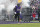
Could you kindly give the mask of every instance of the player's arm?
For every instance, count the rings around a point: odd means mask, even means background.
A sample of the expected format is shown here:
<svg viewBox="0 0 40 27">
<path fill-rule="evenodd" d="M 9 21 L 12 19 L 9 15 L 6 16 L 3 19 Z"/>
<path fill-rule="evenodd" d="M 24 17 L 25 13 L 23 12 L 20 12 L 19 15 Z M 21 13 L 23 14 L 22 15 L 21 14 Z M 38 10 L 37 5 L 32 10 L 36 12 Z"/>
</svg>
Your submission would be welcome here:
<svg viewBox="0 0 40 27">
<path fill-rule="evenodd" d="M 13 10 L 16 15 L 16 6 Z"/>
<path fill-rule="evenodd" d="M 20 14 L 21 14 L 22 8 L 21 6 L 20 10 Z"/>
</svg>

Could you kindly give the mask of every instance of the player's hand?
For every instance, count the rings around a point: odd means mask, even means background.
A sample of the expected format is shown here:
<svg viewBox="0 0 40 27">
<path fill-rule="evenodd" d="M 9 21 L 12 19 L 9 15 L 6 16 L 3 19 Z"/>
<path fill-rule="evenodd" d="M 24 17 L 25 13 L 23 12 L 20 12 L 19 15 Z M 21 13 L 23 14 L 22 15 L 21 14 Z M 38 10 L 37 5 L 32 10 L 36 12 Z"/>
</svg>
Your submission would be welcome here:
<svg viewBox="0 0 40 27">
<path fill-rule="evenodd" d="M 20 13 L 21 15 L 21 12 Z"/>
<path fill-rule="evenodd" d="M 16 15 L 16 12 L 15 13 Z"/>
</svg>

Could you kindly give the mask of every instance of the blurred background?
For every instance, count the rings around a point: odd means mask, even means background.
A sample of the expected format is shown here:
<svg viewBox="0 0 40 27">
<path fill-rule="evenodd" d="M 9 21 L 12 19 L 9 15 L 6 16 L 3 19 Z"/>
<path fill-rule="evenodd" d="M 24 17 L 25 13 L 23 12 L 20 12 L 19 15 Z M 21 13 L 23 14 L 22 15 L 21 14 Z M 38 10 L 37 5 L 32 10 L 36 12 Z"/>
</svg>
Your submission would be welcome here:
<svg viewBox="0 0 40 27">
<path fill-rule="evenodd" d="M 36 20 L 34 21 L 39 21 L 40 23 L 40 0 L 22 0 L 20 4 L 21 4 L 21 9 L 22 7 L 21 12 L 21 17 L 20 15 L 21 21 L 26 22 L 30 21 L 28 22 L 32 21 Z M 14 21 L 15 20 L 14 16 L 15 18 L 15 14 L 13 10 L 18 3 L 20 1 L 16 0 L 0 0 L 0 21 Z"/>
</svg>

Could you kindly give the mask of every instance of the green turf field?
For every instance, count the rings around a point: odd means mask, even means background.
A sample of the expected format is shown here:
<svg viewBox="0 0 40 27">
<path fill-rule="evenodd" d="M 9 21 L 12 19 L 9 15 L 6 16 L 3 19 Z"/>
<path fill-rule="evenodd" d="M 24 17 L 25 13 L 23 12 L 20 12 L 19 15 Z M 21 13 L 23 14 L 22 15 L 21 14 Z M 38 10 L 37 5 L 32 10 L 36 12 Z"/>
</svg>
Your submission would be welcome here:
<svg viewBox="0 0 40 27">
<path fill-rule="evenodd" d="M 40 27 L 40 23 L 25 23 L 23 24 L 0 24 L 0 27 Z"/>
</svg>

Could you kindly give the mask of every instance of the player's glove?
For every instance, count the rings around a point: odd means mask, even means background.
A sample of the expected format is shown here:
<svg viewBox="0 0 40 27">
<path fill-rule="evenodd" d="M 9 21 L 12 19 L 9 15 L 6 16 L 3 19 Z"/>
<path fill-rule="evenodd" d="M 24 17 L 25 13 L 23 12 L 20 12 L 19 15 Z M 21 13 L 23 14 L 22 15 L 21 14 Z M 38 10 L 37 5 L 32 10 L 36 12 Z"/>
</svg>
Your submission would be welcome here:
<svg viewBox="0 0 40 27">
<path fill-rule="evenodd" d="M 16 15 L 16 12 L 15 13 Z"/>
<path fill-rule="evenodd" d="M 20 13 L 21 15 L 21 12 Z"/>
</svg>

